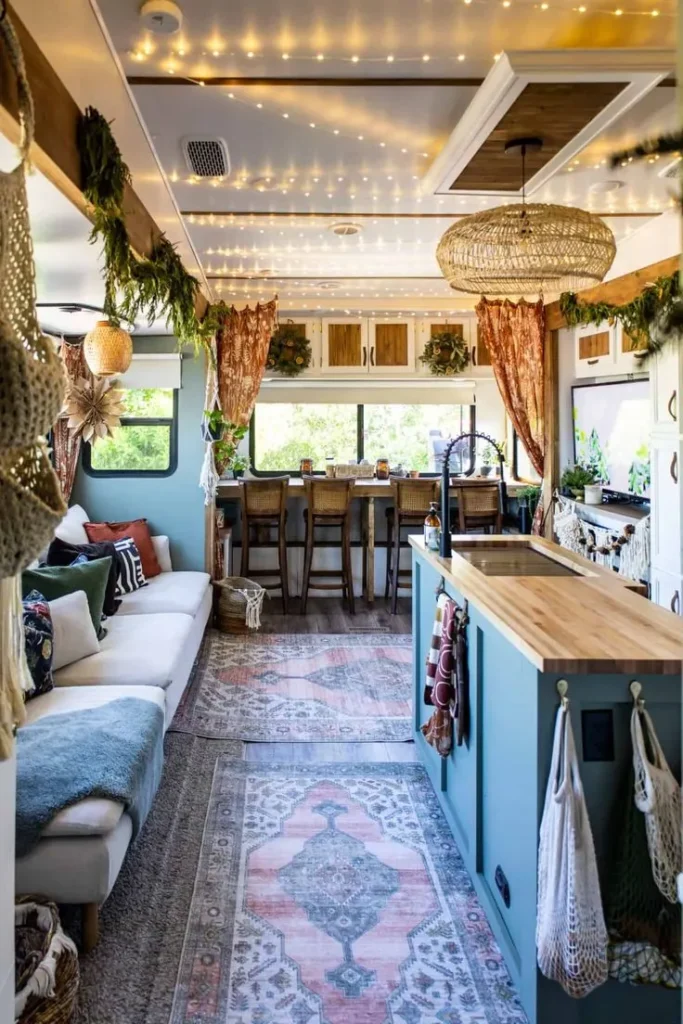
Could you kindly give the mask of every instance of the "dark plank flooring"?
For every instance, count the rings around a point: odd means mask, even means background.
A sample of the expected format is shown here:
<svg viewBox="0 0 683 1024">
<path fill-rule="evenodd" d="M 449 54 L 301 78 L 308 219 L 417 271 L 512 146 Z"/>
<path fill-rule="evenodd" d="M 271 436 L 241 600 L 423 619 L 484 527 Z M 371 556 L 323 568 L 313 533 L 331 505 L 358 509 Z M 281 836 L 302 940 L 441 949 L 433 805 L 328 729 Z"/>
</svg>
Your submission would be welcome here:
<svg viewBox="0 0 683 1024">
<path fill-rule="evenodd" d="M 290 613 L 284 616 L 279 596 L 273 595 L 264 602 L 261 633 L 325 633 L 329 634 L 368 633 L 411 634 L 411 598 L 399 598 L 398 615 L 391 615 L 387 601 L 380 597 L 371 609 L 359 598 L 356 602 L 356 615 L 351 615 L 338 598 L 309 597 L 306 616 L 301 615 L 298 599 L 290 600 Z M 400 743 L 257 743 L 247 742 L 245 757 L 250 762 L 312 763 L 319 762 L 355 763 L 372 762 L 411 762 L 417 760 L 414 743 L 410 742 Z"/>
</svg>

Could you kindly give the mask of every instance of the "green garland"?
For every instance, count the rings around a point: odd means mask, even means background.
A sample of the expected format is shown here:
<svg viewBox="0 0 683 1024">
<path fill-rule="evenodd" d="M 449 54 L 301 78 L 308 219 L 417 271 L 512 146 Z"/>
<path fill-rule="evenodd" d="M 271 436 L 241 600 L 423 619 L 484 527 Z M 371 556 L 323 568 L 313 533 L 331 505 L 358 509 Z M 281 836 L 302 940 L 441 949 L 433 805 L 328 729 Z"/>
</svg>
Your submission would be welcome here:
<svg viewBox="0 0 683 1024">
<path fill-rule="evenodd" d="M 423 354 L 419 357 L 421 362 L 427 366 L 433 375 L 454 375 L 463 371 L 468 365 L 470 361 L 469 349 L 463 337 L 451 331 L 445 330 L 431 337 L 425 346 Z"/>
<path fill-rule="evenodd" d="M 559 298 L 560 310 L 569 326 L 588 325 L 599 325 L 605 321 L 612 322 L 617 319 L 637 347 L 640 358 L 644 361 L 660 350 L 669 336 L 678 330 L 681 306 L 679 273 L 675 273 L 669 277 L 660 277 L 629 303 L 619 306 L 605 302 L 591 303 L 580 301 L 575 293 L 565 292 Z"/>
<path fill-rule="evenodd" d="M 310 343 L 306 336 L 301 334 L 300 330 L 293 322 L 289 322 L 279 326 L 270 339 L 269 349 L 266 364 L 266 369 L 275 370 L 287 376 L 296 376 L 303 372 L 311 365 L 312 357 L 312 352 Z"/>
<path fill-rule="evenodd" d="M 105 269 L 105 287 L 104 310 L 111 322 L 118 324 L 121 319 L 133 322 L 144 314 L 150 324 L 160 318 L 169 321 L 180 344 L 192 344 L 196 352 L 210 341 L 218 326 L 218 317 L 213 315 L 211 306 L 202 322 L 195 313 L 195 302 L 199 286 L 198 280 L 187 272 L 175 248 L 163 234 L 155 244 L 149 258 L 137 259 L 131 247 L 123 214 L 123 201 L 126 187 L 131 184 L 131 176 L 107 121 L 96 109 L 88 107 L 80 121 L 78 134 L 84 195 L 93 208 L 92 242 L 102 240 Z M 119 292 L 122 296 L 121 305 L 116 304 Z"/>
</svg>

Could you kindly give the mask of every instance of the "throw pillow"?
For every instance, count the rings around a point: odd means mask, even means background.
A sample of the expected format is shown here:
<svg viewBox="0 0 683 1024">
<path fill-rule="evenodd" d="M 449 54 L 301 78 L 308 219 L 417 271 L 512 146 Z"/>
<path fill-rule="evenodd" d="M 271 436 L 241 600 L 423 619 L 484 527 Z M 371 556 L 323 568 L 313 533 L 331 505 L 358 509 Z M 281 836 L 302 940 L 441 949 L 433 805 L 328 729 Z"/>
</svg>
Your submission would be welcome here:
<svg viewBox="0 0 683 1024">
<path fill-rule="evenodd" d="M 104 616 L 113 616 L 121 605 L 116 596 L 119 563 L 114 543 L 110 541 L 97 543 L 75 544 L 66 542 L 56 536 L 50 544 L 47 554 L 46 565 L 64 566 L 73 564 L 79 555 L 84 555 L 87 561 L 108 557 L 112 559 L 105 595 L 103 610 Z"/>
<path fill-rule="evenodd" d="M 79 590 L 49 602 L 49 609 L 52 621 L 53 637 L 53 652 L 52 669 L 56 671 L 65 666 L 99 652 L 99 642 L 89 612 L 87 597 L 84 591 Z"/>
<path fill-rule="evenodd" d="M 85 528 L 90 542 L 113 541 L 129 538 L 133 539 L 139 551 L 142 563 L 142 567 L 146 578 L 150 578 L 160 574 L 161 570 L 152 541 L 147 519 L 138 519 L 128 522 L 119 522 L 85 523 Z"/>
<path fill-rule="evenodd" d="M 38 590 L 50 601 L 79 590 L 85 591 L 92 622 L 99 639 L 105 635 L 101 622 L 105 595 L 112 559 L 106 557 L 66 567 L 56 566 L 43 566 L 36 569 L 25 570 L 22 574 L 22 596 L 26 596 L 31 590 Z"/>
<path fill-rule="evenodd" d="M 32 689 L 26 693 L 26 700 L 50 691 L 54 686 L 52 671 L 53 665 L 53 628 L 49 605 L 44 596 L 36 590 L 30 590 L 23 599 L 23 622 L 26 658 L 33 683 Z"/>
<path fill-rule="evenodd" d="M 146 579 L 143 571 L 141 559 L 137 546 L 132 538 L 125 538 L 114 543 L 119 564 L 119 570 L 117 586 L 117 595 L 121 595 L 131 593 L 147 585 Z"/>
</svg>

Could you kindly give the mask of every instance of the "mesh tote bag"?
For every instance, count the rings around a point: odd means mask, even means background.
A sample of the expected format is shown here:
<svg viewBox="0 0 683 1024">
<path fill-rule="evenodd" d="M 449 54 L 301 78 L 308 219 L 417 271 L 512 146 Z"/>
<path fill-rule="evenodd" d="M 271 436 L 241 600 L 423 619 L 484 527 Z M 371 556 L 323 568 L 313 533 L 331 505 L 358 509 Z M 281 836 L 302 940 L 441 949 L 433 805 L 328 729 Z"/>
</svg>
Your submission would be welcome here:
<svg viewBox="0 0 683 1024">
<path fill-rule="evenodd" d="M 65 382 L 61 360 L 51 341 L 43 335 L 36 318 L 35 298 L 35 271 L 29 221 L 25 181 L 29 150 L 33 139 L 34 111 L 21 51 L 9 17 L 5 16 L 0 23 L 0 39 L 17 81 L 21 127 L 20 162 L 11 172 L 0 172 L 0 368 L 0 449 L 33 445 L 38 436 L 46 434 L 58 417 L 63 402 Z"/>
<path fill-rule="evenodd" d="M 670 903 L 677 903 L 677 876 L 681 870 L 682 846 L 681 789 L 669 767 L 656 735 L 651 717 L 644 707 L 634 706 L 631 719 L 631 734 L 633 746 L 633 762 L 635 777 L 635 806 L 644 814 L 648 846 L 654 880 L 659 890 Z"/>
<path fill-rule="evenodd" d="M 545 976 L 559 983 L 567 994 L 576 998 L 584 997 L 608 979 L 607 939 L 593 840 L 580 778 L 570 717 L 566 705 L 557 710 L 551 766 L 541 824 L 538 862 L 537 955 L 539 968 Z"/>
</svg>

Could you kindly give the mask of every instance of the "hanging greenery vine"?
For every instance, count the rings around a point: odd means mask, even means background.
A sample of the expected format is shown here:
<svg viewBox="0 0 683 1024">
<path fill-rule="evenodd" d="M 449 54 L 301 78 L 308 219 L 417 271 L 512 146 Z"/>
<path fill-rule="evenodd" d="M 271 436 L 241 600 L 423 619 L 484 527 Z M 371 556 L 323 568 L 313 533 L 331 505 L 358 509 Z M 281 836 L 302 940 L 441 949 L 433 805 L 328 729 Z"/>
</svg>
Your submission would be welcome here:
<svg viewBox="0 0 683 1024">
<path fill-rule="evenodd" d="M 680 275 L 676 273 L 668 277 L 662 277 L 646 288 L 629 303 L 620 306 L 604 302 L 591 303 L 580 301 L 575 293 L 563 293 L 560 297 L 560 310 L 569 326 L 588 325 L 598 325 L 606 321 L 612 323 L 617 319 L 638 350 L 638 355 L 643 361 L 660 350 L 665 343 L 680 332 L 682 324 L 681 318 Z"/>
<path fill-rule="evenodd" d="M 431 337 L 425 346 L 423 353 L 420 357 L 420 361 L 429 367 L 431 373 L 435 375 L 454 375 L 463 371 L 468 365 L 470 361 L 469 348 L 463 337 L 449 330 L 444 330 Z"/>
<path fill-rule="evenodd" d="M 218 325 L 217 316 L 211 316 L 212 306 L 202 321 L 196 315 L 195 302 L 199 286 L 198 280 L 187 272 L 175 248 L 163 234 L 155 244 L 149 258 L 138 259 L 132 250 L 123 215 L 123 200 L 126 186 L 131 184 L 131 177 L 112 132 L 109 122 L 94 108 L 88 106 L 79 125 L 79 141 L 85 197 L 93 207 L 93 227 L 91 242 L 102 240 L 105 268 L 105 289 L 104 310 L 111 322 L 118 324 L 122 318 L 131 322 L 145 315 L 150 323 L 162 318 L 170 322 L 172 329 L 180 344 L 192 344 L 196 352 L 210 341 Z"/>
<path fill-rule="evenodd" d="M 280 325 L 271 337 L 266 365 L 267 369 L 277 371 L 287 376 L 297 376 L 310 366 L 312 359 L 312 352 L 310 342 L 302 332 L 300 326 L 295 325 L 291 320 L 284 324 Z"/>
</svg>

